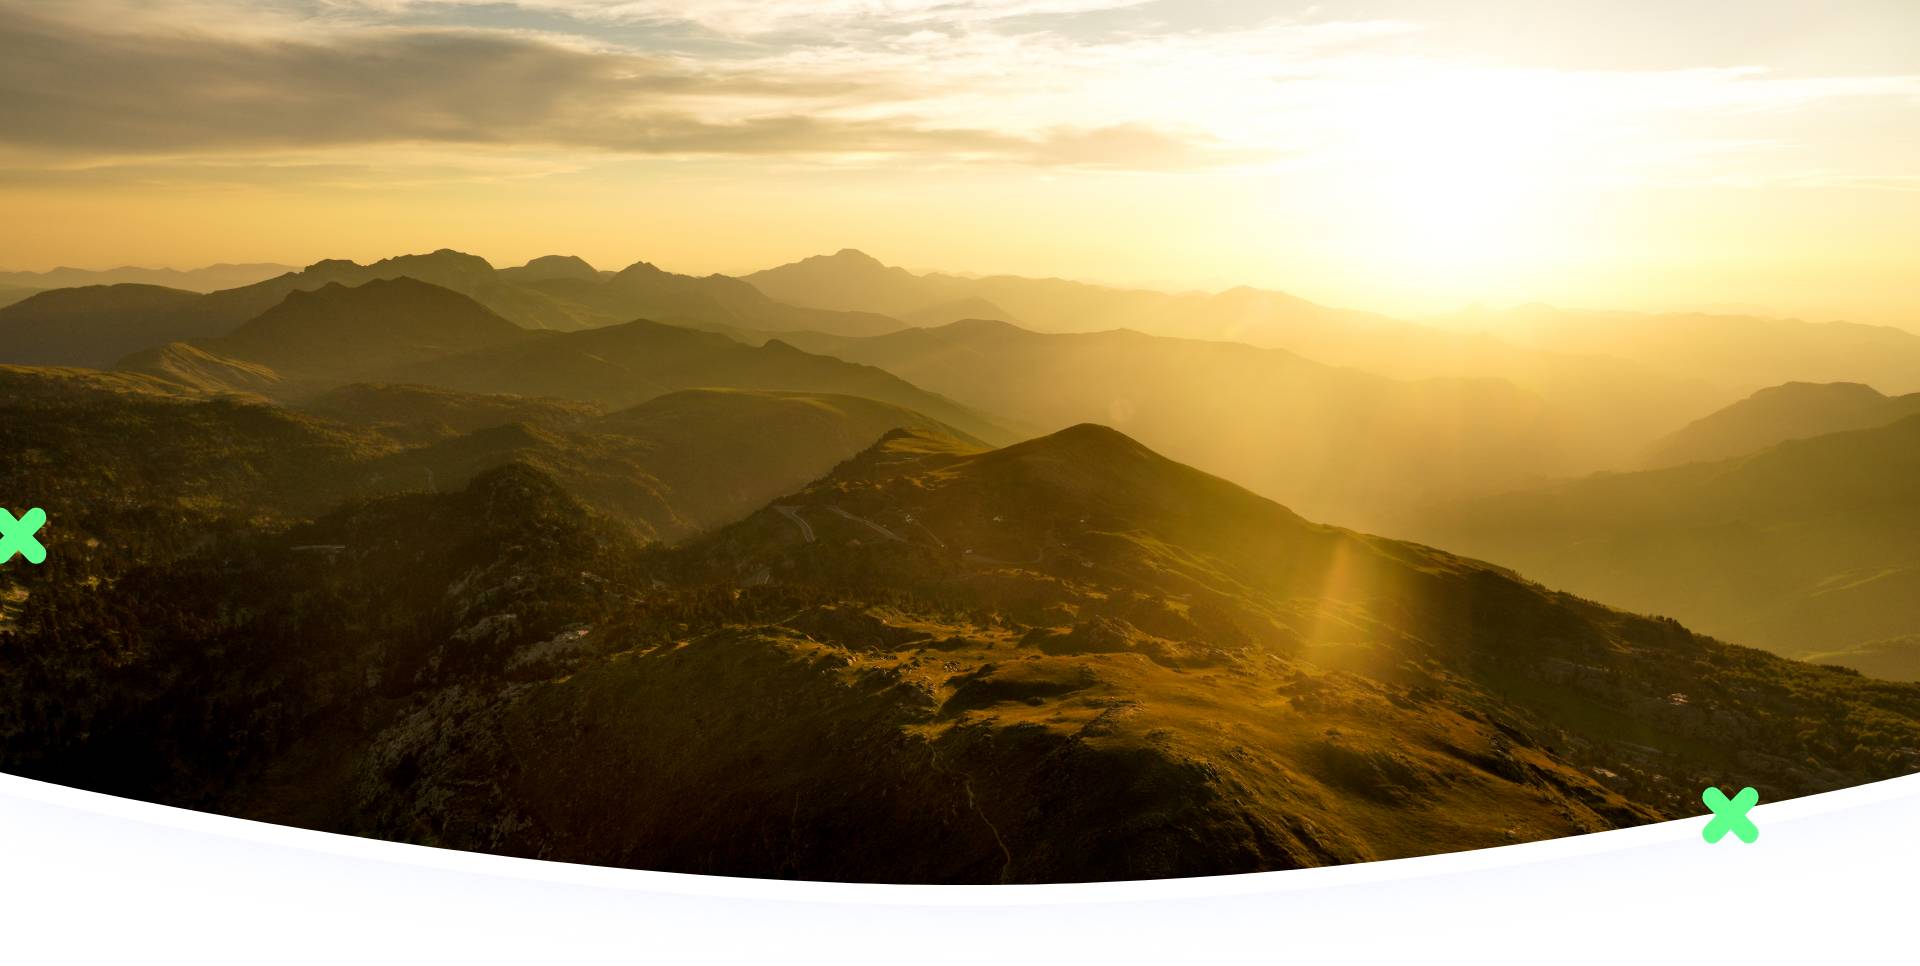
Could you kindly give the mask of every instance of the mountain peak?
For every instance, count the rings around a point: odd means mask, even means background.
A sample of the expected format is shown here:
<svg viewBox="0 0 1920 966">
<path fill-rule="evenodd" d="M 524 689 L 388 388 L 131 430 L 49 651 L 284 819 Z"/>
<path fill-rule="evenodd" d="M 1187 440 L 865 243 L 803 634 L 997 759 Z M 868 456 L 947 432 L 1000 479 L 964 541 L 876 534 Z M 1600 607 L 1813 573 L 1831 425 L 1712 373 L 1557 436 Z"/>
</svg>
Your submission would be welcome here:
<svg viewBox="0 0 1920 966">
<path fill-rule="evenodd" d="M 547 255 L 534 258 L 520 266 L 502 270 L 503 276 L 525 281 L 541 281 L 559 279 L 597 280 L 601 275 L 596 268 L 584 259 L 573 255 Z"/>
</svg>

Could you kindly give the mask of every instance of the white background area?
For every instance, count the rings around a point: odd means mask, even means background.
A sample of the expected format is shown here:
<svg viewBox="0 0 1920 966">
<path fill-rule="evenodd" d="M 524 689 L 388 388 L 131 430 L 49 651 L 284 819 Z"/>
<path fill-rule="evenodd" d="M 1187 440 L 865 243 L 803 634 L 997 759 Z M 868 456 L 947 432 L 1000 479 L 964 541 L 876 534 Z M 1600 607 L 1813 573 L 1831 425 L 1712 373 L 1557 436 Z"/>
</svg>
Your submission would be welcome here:
<svg viewBox="0 0 1920 966">
<path fill-rule="evenodd" d="M 0 963 L 146 962 L 327 963 L 615 962 L 888 963 L 1238 963 L 1459 962 L 1728 964 L 1920 961 L 1920 838 L 1920 775 L 1754 808 L 1759 841 L 1704 843 L 1702 817 L 1631 829 L 1465 853 L 1330 868 L 1196 879 L 1048 886 L 929 887 L 777 882 L 606 869 L 439 850 L 254 823 L 126 800 L 0 775 Z"/>
</svg>

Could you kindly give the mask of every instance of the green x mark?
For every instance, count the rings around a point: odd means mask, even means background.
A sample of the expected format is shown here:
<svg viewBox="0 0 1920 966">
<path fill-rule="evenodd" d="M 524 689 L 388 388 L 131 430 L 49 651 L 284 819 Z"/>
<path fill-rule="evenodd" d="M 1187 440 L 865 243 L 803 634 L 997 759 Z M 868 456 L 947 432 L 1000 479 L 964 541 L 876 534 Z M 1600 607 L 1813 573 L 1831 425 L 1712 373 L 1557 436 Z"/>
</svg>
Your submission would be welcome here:
<svg viewBox="0 0 1920 966">
<path fill-rule="evenodd" d="M 0 563 L 7 562 L 17 553 L 36 566 L 44 561 L 46 554 L 44 547 L 34 536 L 46 521 L 46 514 L 40 507 L 28 509 L 23 516 L 17 519 L 7 509 L 0 509 Z"/>
<path fill-rule="evenodd" d="M 1746 817 L 1747 813 L 1759 800 L 1759 793 L 1752 787 L 1742 788 L 1731 800 L 1717 787 L 1707 787 L 1702 794 L 1702 801 L 1715 814 L 1703 830 L 1703 838 L 1709 843 L 1717 843 L 1730 830 L 1744 843 L 1753 843 L 1758 837 L 1758 827 Z"/>
</svg>

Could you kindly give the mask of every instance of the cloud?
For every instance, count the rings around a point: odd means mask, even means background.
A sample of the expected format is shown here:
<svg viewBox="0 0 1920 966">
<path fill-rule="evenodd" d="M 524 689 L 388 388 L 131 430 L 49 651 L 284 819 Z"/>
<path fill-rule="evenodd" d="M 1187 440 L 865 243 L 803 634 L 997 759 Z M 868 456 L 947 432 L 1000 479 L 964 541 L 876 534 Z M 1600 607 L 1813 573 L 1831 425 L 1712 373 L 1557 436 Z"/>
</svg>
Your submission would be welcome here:
<svg viewBox="0 0 1920 966">
<path fill-rule="evenodd" d="M 102 159 L 377 145 L 460 145 L 507 148 L 567 148 L 635 155 L 810 156 L 910 155 L 930 159 L 1123 166 L 1133 157 L 1155 164 L 1205 164 L 1204 138 L 1191 143 L 1140 125 L 1054 126 L 1028 133 L 928 122 L 907 112 L 865 110 L 911 98 L 855 72 L 768 70 L 748 65 L 705 65 L 683 58 L 583 49 L 536 36 L 473 30 L 365 29 L 345 39 L 234 38 L 184 30 L 95 31 L 64 21 L 12 16 L 0 22 L 0 48 L 17 54 L 0 61 L 0 145 L 20 151 Z"/>
<path fill-rule="evenodd" d="M 1913 118 L 1920 80 L 1912 76 L 1780 76 L 1758 67 L 1639 70 L 1561 70 L 1460 62 L 1423 45 L 1423 25 L 1399 20 L 1261 20 L 1208 29 L 1144 16 L 1124 31 L 1074 32 L 1059 17 L 1138 6 L 1130 0 L 473 0 L 184 0 L 160 5 L 119 0 L 78 0 L 56 7 L 0 2 L 0 165 L 103 171 L 155 163 L 231 174 L 247 157 L 374 166 L 404 150 L 416 170 L 471 168 L 455 156 L 420 165 L 417 153 L 545 154 L 527 169 L 603 157 L 735 158 L 870 165 L 999 164 L 1168 171 L 1212 167 L 1339 170 L 1425 184 L 1421 171 L 1490 171 L 1523 178 L 1545 170 L 1566 181 L 1710 180 L 1729 171 L 1748 184 L 1820 170 L 1880 184 L 1890 155 L 1888 117 Z M 1877 123 L 1807 125 L 1807 109 L 1872 102 Z M 688 37 L 688 27 L 734 35 L 721 41 Z"/>
</svg>

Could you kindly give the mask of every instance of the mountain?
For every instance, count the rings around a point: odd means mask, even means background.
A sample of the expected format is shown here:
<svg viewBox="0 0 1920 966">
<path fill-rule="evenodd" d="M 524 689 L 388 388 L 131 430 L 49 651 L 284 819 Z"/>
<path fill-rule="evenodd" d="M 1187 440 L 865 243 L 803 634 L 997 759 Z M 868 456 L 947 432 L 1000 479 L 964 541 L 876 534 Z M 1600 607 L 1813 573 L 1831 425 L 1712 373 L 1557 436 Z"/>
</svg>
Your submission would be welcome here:
<svg viewBox="0 0 1920 966">
<path fill-rule="evenodd" d="M 396 256 L 365 265 L 342 259 L 323 260 L 303 269 L 244 287 L 210 293 L 194 308 L 198 315 L 233 328 L 281 303 L 294 292 L 317 290 L 332 284 L 358 288 L 368 282 L 410 278 L 461 293 L 521 327 L 533 329 L 575 330 L 605 321 L 557 302 L 523 286 L 504 281 L 484 258 L 443 248 L 431 253 Z"/>
<path fill-rule="evenodd" d="M 1306 335 L 1374 329 L 1405 333 L 1421 327 L 1374 314 L 1326 307 L 1287 294 L 1242 287 L 1216 294 L 1174 293 L 1108 287 L 1061 279 L 1006 276 L 969 277 L 936 273 L 916 275 L 850 248 L 829 256 L 818 256 L 741 277 L 772 298 L 793 304 L 848 311 L 868 311 L 901 317 L 972 299 L 1001 308 L 1036 331 L 1071 332 L 1119 328 L 1286 347 L 1311 355 Z"/>
<path fill-rule="evenodd" d="M 1110 423 L 1177 458 L 1208 469 L 1322 518 L 1367 524 L 1391 508 L 1513 486 L 1515 480 L 1543 480 L 1581 466 L 1559 418 L 1537 398 L 1502 382 L 1482 380 L 1399 380 L 1321 364 L 1286 351 L 1118 331 L 1046 335 L 1001 322 L 970 320 L 932 329 L 911 329 L 863 340 L 790 333 L 780 337 L 805 349 L 880 368 L 977 409 L 1005 415 L 1048 431 L 1091 420 Z"/>
<path fill-rule="evenodd" d="M 938 304 L 972 296 L 969 290 L 974 280 L 942 275 L 920 277 L 902 268 L 888 266 L 864 252 L 848 248 L 831 255 L 816 256 L 742 276 L 743 280 L 771 297 L 791 304 L 847 311 L 869 311 L 896 316 L 917 312 Z"/>
<path fill-rule="evenodd" d="M 1322 526 L 1099 426 L 1081 426 L 995 451 L 935 431 L 898 432 L 737 524 L 677 547 L 640 548 L 530 466 L 499 466 L 457 490 L 360 500 L 279 528 L 196 528 L 189 552 L 132 563 L 73 551 L 87 522 L 65 518 L 46 567 L 6 571 L 23 592 L 0 648 L 0 768 L 15 774 L 267 821 L 544 859 L 712 874 L 898 882 L 1044 882 L 1259 871 L 1458 850 L 1697 815 L 1699 789 L 1733 773 L 1771 801 L 1920 769 L 1920 690 L 1716 642 L 1669 622 L 1623 614 L 1441 551 Z"/>
<path fill-rule="evenodd" d="M 1920 392 L 1890 398 L 1868 386 L 1856 383 L 1788 383 L 1758 391 L 1746 399 L 1696 421 L 1655 443 L 1646 464 L 1654 468 L 1692 462 L 1714 461 L 1747 455 L 1784 441 L 1885 425 L 1920 412 Z"/>
<path fill-rule="evenodd" d="M 1920 392 L 1920 335 L 1898 328 L 1841 322 L 1815 322 L 1747 316 L 1679 313 L 1657 314 L 1569 310 L 1534 304 L 1504 311 L 1471 310 L 1449 320 L 1452 325 L 1480 328 L 1512 343 L 1560 352 L 1597 354 L 1629 360 L 1654 370 L 1709 383 L 1744 395 L 1766 386 L 1792 382 L 1856 382 L 1896 393 Z"/>
<path fill-rule="evenodd" d="M 807 329 L 846 334 L 870 334 L 902 328 L 902 322 L 882 316 L 794 307 L 775 302 L 745 282 L 719 275 L 700 278 L 669 273 L 643 262 L 618 273 L 602 273 L 573 256 L 546 256 L 515 268 L 497 270 L 484 258 L 443 248 L 430 253 L 395 256 L 365 265 L 340 258 L 319 261 L 302 269 L 193 297 L 183 293 L 164 309 L 146 305 L 135 319 L 140 342 L 129 338 L 111 343 L 113 351 L 90 350 L 82 337 L 62 355 L 7 354 L 10 345 L 0 337 L 0 360 L 37 364 L 107 364 L 130 353 L 169 343 L 224 335 L 285 301 L 289 296 L 335 285 L 356 288 L 370 282 L 409 278 L 460 293 L 524 329 L 574 331 L 647 318 L 663 321 L 742 326 L 769 331 Z M 102 296 L 64 297 L 63 326 L 89 332 L 115 332 L 129 327 L 128 308 Z"/>
<path fill-rule="evenodd" d="M 1692 376 L 1664 373 L 1660 367 L 1591 352 L 1549 351 L 1473 331 L 1419 324 L 1372 313 L 1323 306 L 1288 294 L 1243 286 L 1215 293 L 1174 293 L 1108 287 L 1059 279 L 910 273 L 852 249 L 743 276 L 771 297 L 798 305 L 879 312 L 921 325 L 936 325 L 966 317 L 1017 322 L 1029 330 L 1045 333 L 1083 333 L 1125 329 L 1170 337 L 1232 342 L 1287 350 L 1321 363 L 1356 368 L 1396 379 L 1501 379 L 1540 398 L 1563 414 L 1571 449 L 1584 455 L 1587 470 L 1634 466 L 1651 439 L 1732 400 L 1727 391 Z M 954 308 L 969 305 L 985 310 L 955 316 Z"/>
<path fill-rule="evenodd" d="M 534 282 L 558 279 L 569 279 L 591 281 L 600 281 L 603 275 L 588 262 L 576 256 L 549 255 L 536 258 L 519 267 L 496 270 L 497 277 L 514 282 Z"/>
<path fill-rule="evenodd" d="M 471 392 L 538 396 L 592 402 L 611 408 L 630 406 L 676 390 L 713 387 L 858 396 L 907 409 L 986 440 L 1004 441 L 1017 432 L 989 418 L 875 368 L 805 352 L 777 340 L 751 347 L 719 334 L 647 321 L 637 321 L 575 333 L 555 334 L 394 368 L 378 374 L 378 381 L 421 384 Z"/>
<path fill-rule="evenodd" d="M 213 335 L 225 330 L 224 325 L 198 326 L 182 312 L 201 298 L 195 293 L 149 285 L 123 284 L 59 289 L 42 292 L 0 308 L 0 362 L 31 365 L 79 366 L 105 368 L 125 355 L 164 342 Z"/>
<path fill-rule="evenodd" d="M 553 278 L 528 283 L 528 288 L 552 299 L 595 313 L 610 323 L 642 318 L 665 322 L 694 322 L 733 325 L 769 331 L 810 330 L 846 335 L 870 335 L 902 329 L 901 321 L 880 314 L 803 308 L 778 302 L 742 280 L 720 275 L 697 277 L 667 272 L 647 262 L 638 262 L 605 279 Z"/>
<path fill-rule="evenodd" d="M 920 414 L 869 400 L 843 396 L 727 390 L 688 390 L 668 394 L 608 415 L 575 421 L 552 411 L 566 404 L 515 397 L 467 397 L 469 411 L 512 406 L 533 419 L 497 422 L 389 456 L 369 467 L 372 489 L 456 490 L 497 467 L 514 463 L 536 469 L 557 480 L 570 495 L 652 540 L 677 541 L 745 517 L 772 499 L 822 475 L 894 429 L 912 428 L 964 439 L 964 435 Z M 361 388 L 360 399 L 373 392 L 404 392 L 417 399 L 418 389 Z M 527 413 L 536 403 L 550 408 L 546 413 Z M 450 408 L 442 398 L 434 408 L 444 413 Z"/>
<path fill-rule="evenodd" d="M 294 384 L 317 387 L 349 381 L 362 374 L 402 366 L 460 352 L 523 341 L 534 336 L 464 295 L 405 276 L 391 279 L 375 279 L 352 288 L 335 282 L 316 290 L 294 290 L 278 304 L 224 336 L 199 341 L 197 347 L 220 356 L 269 368 Z M 144 357 L 132 361 L 135 366 L 148 364 Z"/>
<path fill-rule="evenodd" d="M 51 525 L 121 542 L 144 543 L 153 521 L 133 522 L 124 515 L 148 503 L 214 528 L 307 517 L 341 502 L 396 493 L 454 491 L 504 465 L 539 469 L 574 498 L 645 540 L 678 540 L 739 520 L 774 498 L 812 481 L 894 429 L 911 428 L 963 440 L 972 438 L 923 415 L 871 400 L 822 394 L 701 390 L 672 393 L 610 414 L 593 405 L 550 399 L 475 395 L 417 386 L 348 385 L 290 409 L 253 398 L 199 392 L 186 381 L 133 373 L 0 367 L 0 415 L 13 421 L 14 465 L 25 475 L 65 465 L 60 482 L 15 479 L 13 492 L 33 494 L 50 508 Z"/>
<path fill-rule="evenodd" d="M 44 272 L 0 272 L 0 287 L 20 287 L 38 289 L 50 289 L 135 284 L 166 287 L 202 293 L 252 284 L 290 271 L 290 266 L 268 263 L 230 264 L 222 263 L 192 270 L 160 269 L 130 267 L 102 270 L 92 270 L 64 267 Z"/>
<path fill-rule="evenodd" d="M 42 289 L 19 287 L 0 287 L 0 308 L 11 305 L 31 296 L 39 293 Z"/>
<path fill-rule="evenodd" d="M 1717 636 L 1795 656 L 1843 650 L 1865 642 L 1909 634 L 1920 624 L 1920 415 L 1887 426 L 1789 441 L 1744 457 L 1627 474 L 1609 474 L 1431 509 L 1403 521 L 1397 532 L 1512 566 L 1535 579 L 1643 612 L 1669 614 Z"/>
</svg>

